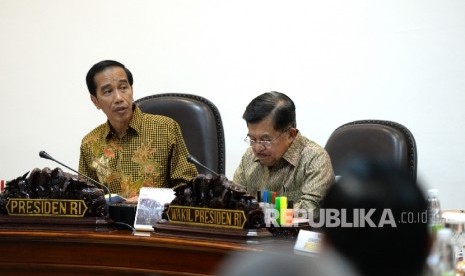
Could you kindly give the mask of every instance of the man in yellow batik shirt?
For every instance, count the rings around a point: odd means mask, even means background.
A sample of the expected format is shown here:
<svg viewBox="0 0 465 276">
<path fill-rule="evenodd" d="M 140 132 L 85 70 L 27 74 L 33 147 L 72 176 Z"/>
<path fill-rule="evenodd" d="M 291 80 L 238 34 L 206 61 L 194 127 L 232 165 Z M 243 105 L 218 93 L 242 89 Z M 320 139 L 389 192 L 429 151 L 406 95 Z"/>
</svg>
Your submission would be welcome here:
<svg viewBox="0 0 465 276">
<path fill-rule="evenodd" d="M 140 187 L 173 187 L 179 184 L 188 182 L 198 174 L 194 165 L 187 162 L 186 158 L 189 154 L 182 136 L 181 130 L 177 122 L 168 117 L 144 113 L 134 104 L 133 95 L 133 78 L 131 72 L 122 64 L 116 61 L 104 60 L 94 65 L 87 74 L 86 79 L 87 85 L 93 104 L 105 113 L 107 121 L 94 129 L 82 139 L 79 164 L 79 171 L 108 187 L 111 193 L 117 193 L 127 198 L 137 198 Z"/>
</svg>

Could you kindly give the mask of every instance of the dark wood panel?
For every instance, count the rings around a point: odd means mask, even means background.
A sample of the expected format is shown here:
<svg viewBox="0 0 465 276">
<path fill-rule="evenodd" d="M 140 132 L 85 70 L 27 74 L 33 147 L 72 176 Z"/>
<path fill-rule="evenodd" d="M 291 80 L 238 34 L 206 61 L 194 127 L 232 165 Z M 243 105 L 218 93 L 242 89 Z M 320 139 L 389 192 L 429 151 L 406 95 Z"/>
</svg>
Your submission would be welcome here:
<svg viewBox="0 0 465 276">
<path fill-rule="evenodd" d="M 202 240 L 177 237 L 152 236 L 136 236 L 128 231 L 88 232 L 79 231 L 73 232 L 0 230 L 0 275 L 49 275 L 54 272 L 63 275 L 103 275 L 107 274 L 118 275 L 128 274 L 135 275 L 212 275 L 230 253 L 240 251 L 263 251 L 268 246 L 274 245 L 274 241 L 253 244 Z M 281 241 L 286 249 L 292 248 L 289 241 Z"/>
</svg>

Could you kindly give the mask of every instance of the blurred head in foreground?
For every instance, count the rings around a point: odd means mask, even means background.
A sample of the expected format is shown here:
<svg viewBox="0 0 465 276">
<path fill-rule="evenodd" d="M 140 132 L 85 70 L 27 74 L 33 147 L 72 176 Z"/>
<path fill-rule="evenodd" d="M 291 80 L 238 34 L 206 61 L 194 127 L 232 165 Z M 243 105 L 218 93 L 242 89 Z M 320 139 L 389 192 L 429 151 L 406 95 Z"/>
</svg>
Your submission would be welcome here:
<svg viewBox="0 0 465 276">
<path fill-rule="evenodd" d="M 239 252 L 231 255 L 223 264 L 215 275 L 224 276 L 280 276 L 284 275 L 303 276 L 322 275 L 321 272 L 316 264 L 316 259 L 306 256 L 295 255 L 291 252 L 285 252 L 281 253 L 277 252 Z"/>
<path fill-rule="evenodd" d="M 376 161 L 358 160 L 349 165 L 335 185 L 331 186 L 323 200 L 321 208 L 328 212 L 339 212 L 341 221 L 345 213 L 346 226 L 342 223 L 331 225 L 325 224 L 323 228 L 324 238 L 324 247 L 333 249 L 341 255 L 362 275 L 418 275 L 423 272 L 431 244 L 427 221 L 427 203 L 424 193 L 417 183 L 407 174 L 395 167 Z"/>
</svg>

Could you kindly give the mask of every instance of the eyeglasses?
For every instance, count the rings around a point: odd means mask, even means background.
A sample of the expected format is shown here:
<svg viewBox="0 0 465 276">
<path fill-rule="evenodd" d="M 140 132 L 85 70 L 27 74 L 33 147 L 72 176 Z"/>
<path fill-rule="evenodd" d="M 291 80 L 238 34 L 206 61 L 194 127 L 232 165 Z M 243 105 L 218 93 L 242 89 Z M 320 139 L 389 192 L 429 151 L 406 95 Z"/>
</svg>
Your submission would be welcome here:
<svg viewBox="0 0 465 276">
<path fill-rule="evenodd" d="M 288 131 L 291 128 L 288 128 L 280 133 L 278 136 L 270 140 L 256 140 L 252 139 L 248 136 L 245 137 L 244 141 L 252 147 L 257 144 L 258 144 L 266 148 L 270 148 L 273 143 L 278 139 L 282 136 L 281 135 Z"/>
</svg>

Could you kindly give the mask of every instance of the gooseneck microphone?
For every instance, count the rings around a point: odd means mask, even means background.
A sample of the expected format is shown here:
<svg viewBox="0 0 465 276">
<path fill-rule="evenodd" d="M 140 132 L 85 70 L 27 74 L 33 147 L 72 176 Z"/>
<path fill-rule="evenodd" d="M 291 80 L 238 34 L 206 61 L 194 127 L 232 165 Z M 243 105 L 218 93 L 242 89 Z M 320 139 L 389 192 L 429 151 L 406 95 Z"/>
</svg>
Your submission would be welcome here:
<svg viewBox="0 0 465 276">
<path fill-rule="evenodd" d="M 51 160 L 63 166 L 72 171 L 85 178 L 89 181 L 96 185 L 99 188 L 103 189 L 105 193 L 109 195 L 108 199 L 108 203 L 112 204 L 111 203 L 111 194 L 107 186 L 104 185 L 85 175 L 81 173 L 62 163 L 55 159 L 46 152 L 44 151 L 40 151 L 38 155 L 42 158 Z"/>
<path fill-rule="evenodd" d="M 219 176 L 219 174 L 211 169 L 207 167 L 201 163 L 191 155 L 188 155 L 186 159 L 187 159 L 188 162 L 195 164 L 209 171 L 215 175 L 215 176 Z"/>
</svg>

